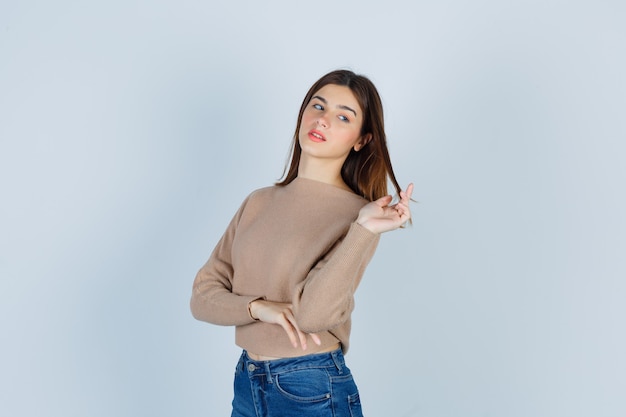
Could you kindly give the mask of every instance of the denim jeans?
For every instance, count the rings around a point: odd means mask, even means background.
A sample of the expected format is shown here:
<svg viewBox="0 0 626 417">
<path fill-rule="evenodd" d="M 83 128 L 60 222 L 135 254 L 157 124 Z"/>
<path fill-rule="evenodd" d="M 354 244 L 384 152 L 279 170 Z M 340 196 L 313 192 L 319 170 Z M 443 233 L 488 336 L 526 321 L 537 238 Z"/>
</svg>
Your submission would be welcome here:
<svg viewBox="0 0 626 417">
<path fill-rule="evenodd" d="M 235 372 L 233 408 L 232 417 L 362 417 L 361 405 L 357 388 L 350 371 L 346 366 L 342 351 L 339 349 L 332 352 L 266 361 L 256 361 L 249 358 L 246 351 L 242 353 Z"/>
</svg>

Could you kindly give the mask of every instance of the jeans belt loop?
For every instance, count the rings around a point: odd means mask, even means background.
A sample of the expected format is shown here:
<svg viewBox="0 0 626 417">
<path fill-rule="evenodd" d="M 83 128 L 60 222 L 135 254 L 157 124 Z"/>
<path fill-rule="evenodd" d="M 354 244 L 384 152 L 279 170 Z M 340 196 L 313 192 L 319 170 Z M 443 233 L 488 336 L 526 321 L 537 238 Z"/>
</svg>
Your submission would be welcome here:
<svg viewBox="0 0 626 417">
<path fill-rule="evenodd" d="M 337 369 L 340 375 L 341 374 L 343 373 L 342 365 L 338 357 L 338 351 L 333 351 L 332 353 L 331 351 L 331 356 Z"/>
<path fill-rule="evenodd" d="M 267 381 L 271 384 L 273 383 L 273 381 L 270 368 L 270 362 L 268 361 L 264 361 L 264 364 Z"/>
</svg>

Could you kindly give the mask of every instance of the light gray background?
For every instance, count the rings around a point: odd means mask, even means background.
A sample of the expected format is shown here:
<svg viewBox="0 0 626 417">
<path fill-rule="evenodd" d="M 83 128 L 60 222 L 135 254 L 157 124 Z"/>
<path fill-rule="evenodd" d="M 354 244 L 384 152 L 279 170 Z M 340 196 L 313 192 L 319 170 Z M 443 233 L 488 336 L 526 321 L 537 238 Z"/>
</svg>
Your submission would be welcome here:
<svg viewBox="0 0 626 417">
<path fill-rule="evenodd" d="M 230 411 L 232 374 L 239 351 L 233 344 L 233 330 L 194 321 L 187 306 L 193 279 L 244 197 L 255 188 L 271 184 L 281 175 L 300 102 L 311 83 L 331 69 L 348 67 L 374 80 L 384 100 L 390 149 L 400 182 L 415 181 L 414 227 L 385 235 L 357 293 L 352 349 L 347 356 L 360 387 L 367 416 L 432 417 L 622 416 L 626 414 L 626 310 L 625 81 L 626 9 L 623 1 L 315 1 L 101 1 L 4 1 L 0 6 L 0 414 L 15 416 L 227 416 Z"/>
</svg>

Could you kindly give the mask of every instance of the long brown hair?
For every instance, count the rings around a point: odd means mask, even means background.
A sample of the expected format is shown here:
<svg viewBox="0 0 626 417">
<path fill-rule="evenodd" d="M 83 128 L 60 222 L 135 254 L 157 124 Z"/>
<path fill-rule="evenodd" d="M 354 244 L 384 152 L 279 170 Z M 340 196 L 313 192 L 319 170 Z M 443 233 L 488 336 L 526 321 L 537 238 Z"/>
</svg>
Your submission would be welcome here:
<svg viewBox="0 0 626 417">
<path fill-rule="evenodd" d="M 387 183 L 389 178 L 399 196 L 401 189 L 395 177 L 387 147 L 382 104 L 380 97 L 373 83 L 366 77 L 347 70 L 336 70 L 325 75 L 312 85 L 302 102 L 293 139 L 290 164 L 285 167 L 284 179 L 276 184 L 280 186 L 287 185 L 297 177 L 301 153 L 301 149 L 298 138 L 303 113 L 315 93 L 328 84 L 343 86 L 350 88 L 363 112 L 364 117 L 361 129 L 361 136 L 371 134 L 371 140 L 358 151 L 351 150 L 344 163 L 341 170 L 342 179 L 354 192 L 368 200 L 373 201 L 388 194 Z"/>
</svg>

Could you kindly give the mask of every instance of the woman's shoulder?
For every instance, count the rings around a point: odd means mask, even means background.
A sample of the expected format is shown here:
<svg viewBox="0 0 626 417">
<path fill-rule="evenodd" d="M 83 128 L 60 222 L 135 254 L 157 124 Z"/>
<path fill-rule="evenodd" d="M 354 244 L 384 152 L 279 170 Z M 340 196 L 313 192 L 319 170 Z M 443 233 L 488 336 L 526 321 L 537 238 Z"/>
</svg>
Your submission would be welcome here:
<svg viewBox="0 0 626 417">
<path fill-rule="evenodd" d="M 248 194 L 247 200 L 262 200 L 270 197 L 278 191 L 279 186 L 275 185 L 267 186 L 255 189 Z"/>
<path fill-rule="evenodd" d="M 279 187 L 275 185 L 271 185 L 255 189 L 248 194 L 243 201 L 242 206 L 247 208 L 263 206 L 270 202 L 274 199 Z"/>
</svg>

